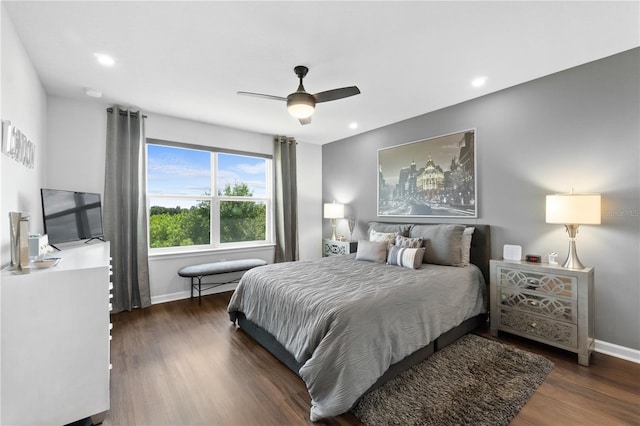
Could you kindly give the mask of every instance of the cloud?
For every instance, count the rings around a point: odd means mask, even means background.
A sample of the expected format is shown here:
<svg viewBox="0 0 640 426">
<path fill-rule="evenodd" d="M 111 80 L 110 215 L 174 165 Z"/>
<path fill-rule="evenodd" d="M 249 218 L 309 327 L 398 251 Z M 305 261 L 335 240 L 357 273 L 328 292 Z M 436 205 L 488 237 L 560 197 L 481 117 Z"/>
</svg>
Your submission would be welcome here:
<svg viewBox="0 0 640 426">
<path fill-rule="evenodd" d="M 265 174 L 265 161 L 260 161 L 254 164 L 242 163 L 238 164 L 235 168 L 247 174 Z"/>
<path fill-rule="evenodd" d="M 167 163 L 153 159 L 150 160 L 147 166 L 148 173 L 151 178 L 159 176 L 184 177 L 190 178 L 195 177 L 209 177 L 211 174 L 210 169 L 196 166 L 192 164 L 191 165 L 184 163 L 181 164 L 177 163 Z"/>
</svg>

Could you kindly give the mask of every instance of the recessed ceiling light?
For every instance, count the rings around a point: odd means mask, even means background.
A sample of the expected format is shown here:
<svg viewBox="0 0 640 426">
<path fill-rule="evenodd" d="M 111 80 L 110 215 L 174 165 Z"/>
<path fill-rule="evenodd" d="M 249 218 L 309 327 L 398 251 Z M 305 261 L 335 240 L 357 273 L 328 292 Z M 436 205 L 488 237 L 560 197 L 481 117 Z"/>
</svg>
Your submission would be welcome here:
<svg viewBox="0 0 640 426">
<path fill-rule="evenodd" d="M 349 124 L 349 128 L 352 129 L 356 129 L 358 128 L 358 124 L 357 122 L 353 122 Z"/>
<path fill-rule="evenodd" d="M 115 60 L 110 56 L 105 54 L 97 53 L 93 54 L 97 60 L 101 65 L 108 66 L 112 66 L 115 64 Z"/>
<path fill-rule="evenodd" d="M 100 90 L 88 88 L 86 89 L 85 90 L 85 94 L 88 96 L 96 98 L 100 98 L 102 97 L 102 93 Z"/>
<path fill-rule="evenodd" d="M 483 86 L 486 82 L 487 81 L 487 77 L 485 76 L 480 76 L 482 77 L 478 77 L 472 80 L 471 84 L 475 87 L 479 87 Z"/>
</svg>

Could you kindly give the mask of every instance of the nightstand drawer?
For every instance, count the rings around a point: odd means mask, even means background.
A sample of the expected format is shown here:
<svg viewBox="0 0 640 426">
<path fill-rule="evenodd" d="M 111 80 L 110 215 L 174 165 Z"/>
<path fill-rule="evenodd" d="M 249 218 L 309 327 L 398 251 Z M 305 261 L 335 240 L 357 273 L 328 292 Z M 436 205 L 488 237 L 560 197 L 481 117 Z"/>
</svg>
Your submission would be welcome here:
<svg viewBox="0 0 640 426">
<path fill-rule="evenodd" d="M 577 348 L 577 325 L 559 321 L 555 321 L 544 317 L 510 309 L 503 308 L 500 310 L 501 318 L 501 329 L 530 338 L 557 346 L 564 346 L 571 349 Z"/>
<path fill-rule="evenodd" d="M 498 287 L 499 294 L 499 302 L 501 306 L 538 315 L 541 315 L 553 319 L 568 322 L 573 324 L 577 324 L 577 306 L 576 301 L 519 289 L 511 287 Z"/>
<path fill-rule="evenodd" d="M 541 273 L 506 267 L 498 267 L 497 270 L 498 279 L 497 286 L 510 287 L 520 289 L 524 289 L 544 295 L 552 295 L 558 297 L 569 298 L 575 300 L 577 297 L 577 281 L 575 277 L 548 273 Z"/>
</svg>

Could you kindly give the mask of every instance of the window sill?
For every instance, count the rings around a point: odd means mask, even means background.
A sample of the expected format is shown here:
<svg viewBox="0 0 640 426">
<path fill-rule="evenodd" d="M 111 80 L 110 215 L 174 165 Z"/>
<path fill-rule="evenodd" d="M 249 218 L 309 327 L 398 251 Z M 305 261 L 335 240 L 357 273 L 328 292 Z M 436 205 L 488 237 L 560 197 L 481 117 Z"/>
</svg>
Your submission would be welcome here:
<svg viewBox="0 0 640 426">
<path fill-rule="evenodd" d="M 272 243 L 268 243 L 266 244 L 252 245 L 246 246 L 224 247 L 187 250 L 182 250 L 155 252 L 149 251 L 148 255 L 149 261 L 159 260 L 173 258 L 171 259 L 190 257 L 190 258 L 202 256 L 216 255 L 226 253 L 233 253 L 262 251 L 274 248 L 276 244 Z"/>
</svg>

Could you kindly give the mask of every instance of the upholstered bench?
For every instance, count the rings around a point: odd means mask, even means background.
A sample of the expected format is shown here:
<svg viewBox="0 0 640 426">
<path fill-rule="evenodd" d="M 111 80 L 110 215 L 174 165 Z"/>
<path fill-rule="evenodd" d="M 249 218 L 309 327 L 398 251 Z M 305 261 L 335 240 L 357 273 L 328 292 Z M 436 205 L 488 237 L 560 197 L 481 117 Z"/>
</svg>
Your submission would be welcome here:
<svg viewBox="0 0 640 426">
<path fill-rule="evenodd" d="M 203 277 L 208 276 L 217 275 L 235 272 L 244 272 L 255 267 L 262 266 L 268 264 L 264 260 L 258 259 L 241 259 L 194 265 L 182 268 L 178 271 L 178 275 L 182 277 L 188 277 L 191 281 L 191 298 L 193 298 L 193 291 L 196 287 L 198 291 L 198 300 L 201 304 L 202 281 Z M 222 285 L 236 282 L 240 279 L 237 278 L 230 281 L 225 282 L 206 284 L 210 287 L 206 287 L 205 290 Z M 195 277 L 198 283 L 193 282 Z"/>
</svg>

